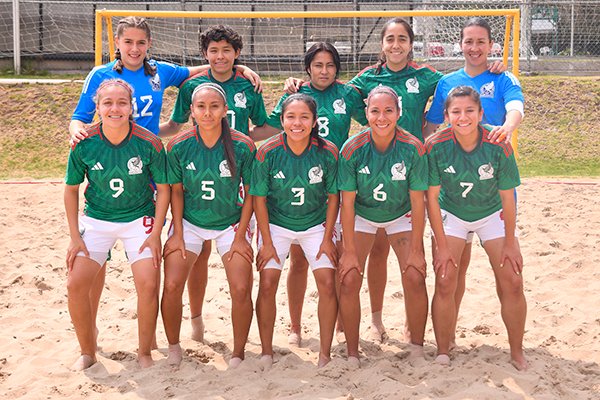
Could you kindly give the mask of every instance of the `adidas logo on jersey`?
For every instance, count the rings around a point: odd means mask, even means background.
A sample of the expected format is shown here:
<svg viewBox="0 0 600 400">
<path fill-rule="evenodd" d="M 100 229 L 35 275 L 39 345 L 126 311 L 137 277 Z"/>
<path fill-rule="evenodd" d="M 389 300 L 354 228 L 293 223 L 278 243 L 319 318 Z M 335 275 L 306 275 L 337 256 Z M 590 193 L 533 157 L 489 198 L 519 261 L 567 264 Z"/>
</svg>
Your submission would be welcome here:
<svg viewBox="0 0 600 400">
<path fill-rule="evenodd" d="M 452 174 L 455 174 L 456 172 L 452 165 L 450 166 L 445 169 L 444 168 L 444 172 Z"/>
<path fill-rule="evenodd" d="M 277 179 L 285 179 L 285 176 L 281 170 L 276 174 L 275 173 L 274 178 Z"/>
<path fill-rule="evenodd" d="M 366 166 L 364 167 L 360 169 L 359 169 L 358 173 L 361 174 L 370 174 L 370 171 L 368 166 Z"/>
<path fill-rule="evenodd" d="M 190 162 L 185 168 L 188 170 L 196 171 L 196 168 L 194 162 Z"/>
<path fill-rule="evenodd" d="M 101 163 L 99 162 L 98 162 L 90 169 L 93 171 L 97 171 L 102 170 L 104 169 Z"/>
</svg>

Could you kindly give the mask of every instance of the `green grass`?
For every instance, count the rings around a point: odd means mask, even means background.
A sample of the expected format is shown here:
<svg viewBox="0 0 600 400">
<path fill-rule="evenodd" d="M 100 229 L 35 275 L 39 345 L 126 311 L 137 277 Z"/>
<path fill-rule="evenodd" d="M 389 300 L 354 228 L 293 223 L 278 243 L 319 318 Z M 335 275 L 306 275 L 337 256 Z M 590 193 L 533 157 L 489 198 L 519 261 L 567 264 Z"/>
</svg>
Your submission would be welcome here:
<svg viewBox="0 0 600 400">
<path fill-rule="evenodd" d="M 521 175 L 525 177 L 540 176 L 583 176 L 600 177 L 600 136 L 597 132 L 600 112 L 600 78 L 537 76 L 521 78 L 526 99 L 526 116 L 519 130 L 518 161 Z M 0 145 L 0 179 L 61 178 L 64 174 L 68 152 L 68 126 L 71 114 L 77 102 L 81 88 L 80 82 L 56 85 L 33 85 L 27 84 L 4 86 L 0 85 Z M 282 84 L 266 84 L 264 95 L 267 110 L 271 110 L 279 98 L 282 88 Z M 171 89 L 166 92 L 164 106 L 164 116 L 168 117 L 177 92 Z"/>
</svg>

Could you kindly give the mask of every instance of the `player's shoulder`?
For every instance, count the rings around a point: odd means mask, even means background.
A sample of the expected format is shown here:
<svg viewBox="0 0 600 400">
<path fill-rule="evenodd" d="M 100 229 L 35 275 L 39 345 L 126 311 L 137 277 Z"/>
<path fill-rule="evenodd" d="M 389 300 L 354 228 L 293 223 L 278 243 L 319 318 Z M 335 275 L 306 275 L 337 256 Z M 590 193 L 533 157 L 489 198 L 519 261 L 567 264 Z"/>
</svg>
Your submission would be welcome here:
<svg viewBox="0 0 600 400">
<path fill-rule="evenodd" d="M 499 74 L 498 75 L 498 79 L 501 80 L 506 81 L 515 86 L 521 86 L 519 79 L 511 72 L 509 71 L 504 71 L 503 73 Z"/>
<path fill-rule="evenodd" d="M 345 159 L 350 159 L 353 154 L 358 150 L 370 142 L 370 127 L 361 132 L 347 139 L 347 140 L 342 147 L 341 154 Z"/>
<path fill-rule="evenodd" d="M 511 144 L 504 141 L 497 143 L 492 141 L 488 139 L 488 135 L 492 129 L 492 126 L 488 125 L 480 125 L 481 132 L 482 136 L 482 141 L 484 145 L 488 146 L 497 152 L 504 154 L 505 157 L 510 157 L 514 152 Z"/>
<path fill-rule="evenodd" d="M 423 63 L 419 64 L 414 61 L 410 61 L 408 64 L 408 67 L 417 71 L 425 73 L 434 73 L 438 74 L 438 71 L 432 66 L 426 63 Z"/>
<path fill-rule="evenodd" d="M 195 139 L 196 135 L 196 129 L 195 127 L 186 131 L 178 133 L 177 135 L 170 139 L 167 145 L 167 151 L 170 152 L 174 149 L 184 145 L 187 141 L 191 139 Z"/>
<path fill-rule="evenodd" d="M 86 138 L 76 143 L 71 143 L 71 150 L 74 151 L 75 149 L 79 150 L 84 148 L 92 143 L 102 139 L 100 128 L 100 121 L 90 126 L 85 129 L 86 134 Z"/>
<path fill-rule="evenodd" d="M 181 83 L 180 88 L 190 89 L 191 90 L 200 84 L 206 82 L 210 81 L 208 70 L 205 70 L 190 76 Z"/>
<path fill-rule="evenodd" d="M 339 151 L 336 145 L 332 142 L 326 139 L 322 138 L 321 139 L 323 140 L 323 144 L 322 149 L 326 151 L 331 154 L 334 158 L 336 160 L 337 160 L 339 152 Z M 315 146 L 319 145 L 318 144 L 317 139 L 312 139 L 312 144 Z"/>
<path fill-rule="evenodd" d="M 423 143 L 416 137 L 407 131 L 401 128 L 397 127 L 396 132 L 395 140 L 399 142 L 407 144 L 409 146 L 414 148 L 420 156 L 424 155 L 426 151 Z"/>
<path fill-rule="evenodd" d="M 257 152 L 257 159 L 264 162 L 265 157 L 270 153 L 274 151 L 283 147 L 284 145 L 283 132 L 273 136 L 265 141 L 259 148 Z"/>
<path fill-rule="evenodd" d="M 441 130 L 429 136 L 425 141 L 424 148 L 425 146 L 426 151 L 430 153 L 435 147 L 443 143 L 450 141 L 454 142 L 454 135 L 450 126 L 446 128 Z"/>
<path fill-rule="evenodd" d="M 141 141 L 150 145 L 159 153 L 163 148 L 162 142 L 158 136 L 134 122 L 132 122 L 131 131 L 132 136 L 137 138 Z"/>
<path fill-rule="evenodd" d="M 376 65 L 370 65 L 361 70 L 356 76 L 356 77 L 369 76 L 376 74 L 378 66 Z"/>
<path fill-rule="evenodd" d="M 252 89 L 252 92 L 254 92 L 254 87 L 251 81 L 243 75 L 243 74 L 237 67 L 234 71 L 234 74 L 232 78 L 232 82 L 240 89 L 246 91 L 250 88 Z"/>
<path fill-rule="evenodd" d="M 238 143 L 243 146 L 248 148 L 252 152 L 256 150 L 256 146 L 254 142 L 249 136 L 242 133 L 234 129 L 230 129 L 230 132 L 232 140 L 236 143 Z"/>
</svg>

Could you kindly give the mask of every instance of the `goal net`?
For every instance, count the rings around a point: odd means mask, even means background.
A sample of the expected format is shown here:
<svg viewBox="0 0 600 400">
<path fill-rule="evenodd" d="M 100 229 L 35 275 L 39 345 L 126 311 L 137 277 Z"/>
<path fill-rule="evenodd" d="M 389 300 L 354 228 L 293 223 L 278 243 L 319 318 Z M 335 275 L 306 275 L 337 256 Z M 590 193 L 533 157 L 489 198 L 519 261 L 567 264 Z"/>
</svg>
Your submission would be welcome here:
<svg viewBox="0 0 600 400">
<path fill-rule="evenodd" d="M 505 65 L 512 65 L 513 72 L 518 73 L 518 57 L 513 59 L 513 54 L 518 52 L 519 22 L 519 11 L 514 9 L 473 9 L 467 10 L 451 9 L 446 2 L 444 7 L 423 6 L 408 10 L 369 9 L 364 3 L 359 11 L 340 7 L 335 11 L 322 11 L 322 7 L 300 4 L 297 11 L 290 11 L 290 4 L 285 4 L 285 11 L 277 11 L 277 7 L 271 6 L 269 11 L 258 11 L 248 4 L 249 11 L 211 11 L 207 5 L 198 11 L 97 10 L 95 40 L 96 64 L 106 63 L 114 57 L 114 31 L 120 18 L 130 15 L 144 16 L 148 19 L 152 32 L 152 57 L 158 60 L 170 61 L 181 65 L 195 65 L 205 62 L 199 46 L 199 34 L 210 25 L 227 24 L 242 35 L 244 45 L 239 61 L 265 76 L 285 76 L 303 71 L 302 62 L 304 52 L 315 42 L 324 41 L 334 44 L 341 56 L 343 73 L 354 74 L 369 65 L 376 63 L 381 47 L 380 33 L 384 22 L 394 17 L 403 17 L 411 23 L 415 32 L 414 59 L 418 62 L 425 62 L 444 72 L 460 68 L 464 62 L 458 45 L 461 27 L 468 18 L 477 16 L 486 18 L 492 27 L 494 45 L 491 56 L 504 59 Z"/>
</svg>

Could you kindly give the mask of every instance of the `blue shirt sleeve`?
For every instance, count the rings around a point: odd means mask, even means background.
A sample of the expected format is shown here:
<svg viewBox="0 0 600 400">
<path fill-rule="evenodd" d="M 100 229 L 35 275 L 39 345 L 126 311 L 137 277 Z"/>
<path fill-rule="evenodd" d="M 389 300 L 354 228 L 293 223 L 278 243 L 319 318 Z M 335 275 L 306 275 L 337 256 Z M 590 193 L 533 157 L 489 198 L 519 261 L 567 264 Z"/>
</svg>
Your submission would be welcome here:
<svg viewBox="0 0 600 400">
<path fill-rule="evenodd" d="M 165 77 L 165 87 L 175 86 L 179 87 L 189 76 L 189 68 L 181 66 L 166 62 L 157 62 L 157 65 L 160 70 L 161 77 Z"/>
<path fill-rule="evenodd" d="M 445 83 L 445 79 L 441 79 L 438 83 L 433 97 L 432 103 L 426 116 L 426 120 L 432 123 L 439 124 L 444 123 L 444 103 L 446 96 Z"/>
<path fill-rule="evenodd" d="M 74 111 L 71 119 L 81 121 L 87 124 L 92 122 L 95 112 L 96 106 L 93 98 L 100 84 L 105 78 L 105 74 L 104 72 L 107 67 L 103 65 L 93 68 L 86 78 L 80 96 L 78 103 Z"/>
</svg>

